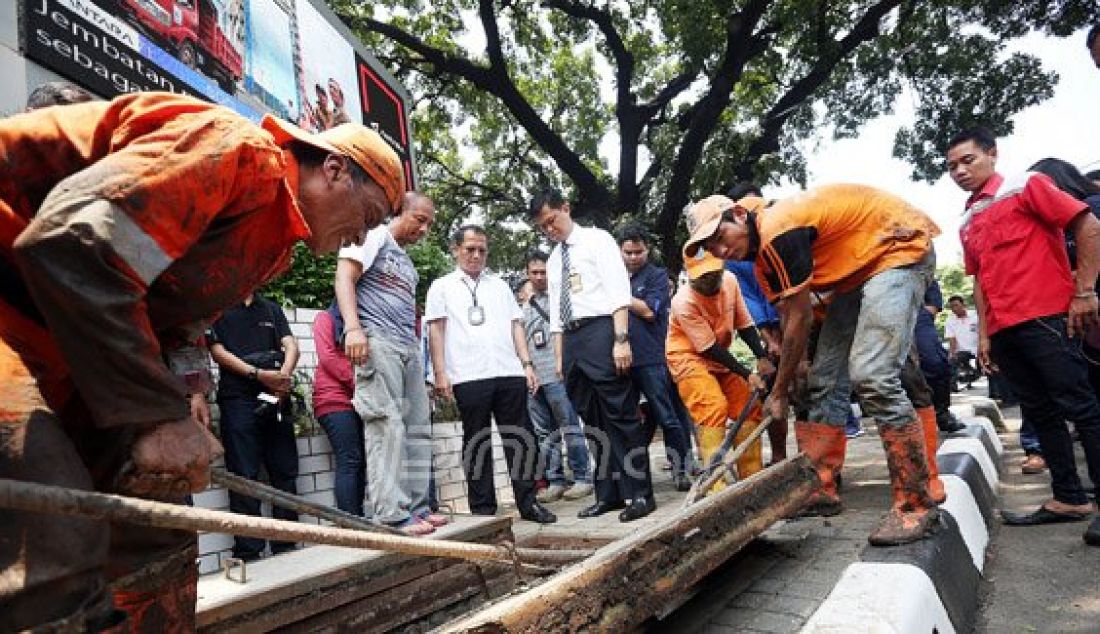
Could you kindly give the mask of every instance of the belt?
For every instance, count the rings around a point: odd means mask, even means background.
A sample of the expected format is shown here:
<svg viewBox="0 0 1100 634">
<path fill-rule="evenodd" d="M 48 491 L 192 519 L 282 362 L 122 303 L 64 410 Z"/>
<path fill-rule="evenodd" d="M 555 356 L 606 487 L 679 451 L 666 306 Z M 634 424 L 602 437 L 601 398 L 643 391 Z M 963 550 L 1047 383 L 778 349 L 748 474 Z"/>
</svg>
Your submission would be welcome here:
<svg viewBox="0 0 1100 634">
<path fill-rule="evenodd" d="M 581 318 L 570 321 L 563 324 L 563 331 L 568 332 L 572 332 L 578 330 L 589 323 L 602 318 L 600 317 L 584 317 L 586 318 Z"/>
</svg>

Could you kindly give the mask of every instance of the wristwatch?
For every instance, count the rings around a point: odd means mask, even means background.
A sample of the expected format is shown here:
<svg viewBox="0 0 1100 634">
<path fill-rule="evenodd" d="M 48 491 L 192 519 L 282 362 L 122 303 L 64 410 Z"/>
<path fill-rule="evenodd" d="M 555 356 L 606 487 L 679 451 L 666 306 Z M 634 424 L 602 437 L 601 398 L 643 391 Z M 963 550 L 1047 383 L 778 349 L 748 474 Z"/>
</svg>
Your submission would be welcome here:
<svg viewBox="0 0 1100 634">
<path fill-rule="evenodd" d="M 629 335 L 627 331 L 615 332 L 615 343 L 629 343 Z"/>
<path fill-rule="evenodd" d="M 533 362 L 530 360 L 522 360 L 521 362 L 523 367 L 532 367 L 533 369 Z"/>
</svg>

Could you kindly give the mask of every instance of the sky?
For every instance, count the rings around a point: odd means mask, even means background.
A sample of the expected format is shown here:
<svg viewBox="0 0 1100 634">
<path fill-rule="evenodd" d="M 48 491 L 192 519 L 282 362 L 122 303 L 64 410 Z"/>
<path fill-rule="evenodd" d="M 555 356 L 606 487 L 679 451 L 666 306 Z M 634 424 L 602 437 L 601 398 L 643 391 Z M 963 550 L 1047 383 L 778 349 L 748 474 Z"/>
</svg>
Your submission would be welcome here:
<svg viewBox="0 0 1100 634">
<path fill-rule="evenodd" d="M 1033 54 L 1041 59 L 1045 70 L 1057 70 L 1060 78 L 1053 97 L 1016 115 L 1014 134 L 998 140 L 998 170 L 1007 174 L 1022 171 L 1039 159 L 1052 156 L 1069 161 L 1085 171 L 1100 168 L 1100 70 L 1095 67 L 1084 44 L 1086 28 L 1067 38 L 1054 38 L 1033 34 L 1019 40 L 1012 48 Z M 959 223 L 966 195 L 945 175 L 933 184 L 910 181 L 911 167 L 891 155 L 895 130 L 912 120 L 913 110 L 902 97 L 894 115 L 880 117 L 868 123 L 857 138 L 838 141 L 822 140 L 817 144 L 808 141 L 809 185 L 850 181 L 871 185 L 892 191 L 928 212 L 944 232 L 936 241 L 938 261 L 942 264 L 962 261 L 958 236 Z M 796 185 L 766 189 L 766 195 L 777 198 L 798 190 Z"/>
</svg>

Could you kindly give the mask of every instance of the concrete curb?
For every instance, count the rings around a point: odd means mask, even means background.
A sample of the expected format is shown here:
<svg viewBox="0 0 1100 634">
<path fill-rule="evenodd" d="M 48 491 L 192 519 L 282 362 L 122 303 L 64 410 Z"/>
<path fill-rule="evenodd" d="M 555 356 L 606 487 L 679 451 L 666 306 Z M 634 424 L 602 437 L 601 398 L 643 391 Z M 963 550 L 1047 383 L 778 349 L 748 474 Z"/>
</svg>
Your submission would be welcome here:
<svg viewBox="0 0 1100 634">
<path fill-rule="evenodd" d="M 1002 464 L 1003 447 L 991 421 L 982 417 L 967 416 L 963 421 L 968 427 L 944 441 L 937 452 L 937 461 L 949 498 L 941 507 L 940 527 L 934 534 L 921 541 L 893 548 L 866 547 L 861 554 L 861 561 L 850 565 L 832 591 L 802 629 L 803 633 L 822 634 L 862 632 L 941 634 L 972 631 L 976 622 L 981 577 L 992 525 Z"/>
</svg>

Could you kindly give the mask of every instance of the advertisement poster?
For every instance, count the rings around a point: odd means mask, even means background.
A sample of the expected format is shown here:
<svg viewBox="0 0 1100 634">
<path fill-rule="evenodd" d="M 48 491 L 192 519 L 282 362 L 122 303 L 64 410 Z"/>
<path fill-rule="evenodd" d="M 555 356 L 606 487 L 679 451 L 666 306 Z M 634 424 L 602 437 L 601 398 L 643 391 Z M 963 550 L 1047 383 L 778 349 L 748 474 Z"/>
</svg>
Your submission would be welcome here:
<svg viewBox="0 0 1100 634">
<path fill-rule="evenodd" d="M 356 71 L 356 56 L 353 47 L 307 2 L 297 2 L 298 27 L 310 36 L 301 39 L 301 72 L 299 93 L 302 97 L 302 114 L 299 121 L 301 127 L 315 131 L 326 129 L 351 120 L 356 116 L 361 122 L 361 111 Z"/>
<path fill-rule="evenodd" d="M 105 98 L 131 92 L 159 90 L 188 94 L 226 106 L 256 121 L 269 112 L 315 132 L 349 121 L 373 127 L 389 141 L 405 163 L 407 186 L 414 187 L 413 153 L 403 88 L 327 15 L 308 0 L 20 0 L 24 55 Z"/>
</svg>

